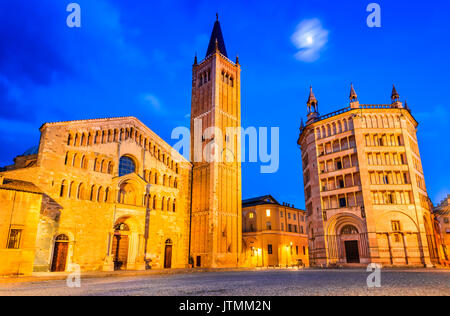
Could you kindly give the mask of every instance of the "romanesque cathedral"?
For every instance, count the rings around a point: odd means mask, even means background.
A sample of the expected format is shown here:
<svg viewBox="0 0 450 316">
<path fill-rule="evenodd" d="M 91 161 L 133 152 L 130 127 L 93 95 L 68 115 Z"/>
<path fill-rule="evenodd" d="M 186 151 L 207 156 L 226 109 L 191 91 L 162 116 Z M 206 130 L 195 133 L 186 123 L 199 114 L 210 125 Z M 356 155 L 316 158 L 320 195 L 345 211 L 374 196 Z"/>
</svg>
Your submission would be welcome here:
<svg viewBox="0 0 450 316">
<path fill-rule="evenodd" d="M 217 142 L 216 135 L 201 138 L 202 149 L 212 142 L 221 143 L 219 153 L 224 159 L 211 162 L 204 159 L 188 161 L 148 127 L 134 117 L 108 118 L 42 124 L 39 145 L 16 157 L 13 165 L 5 167 L 0 174 L 0 274 L 27 274 L 40 271 L 70 271 L 75 264 L 85 271 L 98 271 L 220 267 L 358 264 L 373 262 L 389 265 L 414 265 L 431 266 L 437 254 L 416 133 L 417 123 L 406 105 L 400 102 L 396 90 L 392 96 L 392 104 L 380 106 L 359 104 L 353 87 L 349 107 L 332 114 L 319 116 L 318 102 L 312 91 L 308 103 L 308 121 L 302 127 L 298 144 L 301 146 L 305 188 L 306 212 L 268 196 L 242 201 L 241 172 L 241 135 L 223 135 L 224 140 Z M 214 26 L 205 59 L 199 62 L 195 57 L 193 68 L 191 116 L 191 138 L 213 126 L 225 131 L 229 127 L 241 127 L 240 63 L 229 59 L 218 19 Z"/>
</svg>

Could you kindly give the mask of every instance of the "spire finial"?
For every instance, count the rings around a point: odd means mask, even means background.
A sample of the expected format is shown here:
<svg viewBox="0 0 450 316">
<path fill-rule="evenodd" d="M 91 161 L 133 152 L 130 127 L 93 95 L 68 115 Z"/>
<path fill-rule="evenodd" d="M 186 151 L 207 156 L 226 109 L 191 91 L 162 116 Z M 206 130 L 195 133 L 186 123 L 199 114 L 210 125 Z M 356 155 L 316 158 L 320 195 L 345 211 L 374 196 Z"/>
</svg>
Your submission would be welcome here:
<svg viewBox="0 0 450 316">
<path fill-rule="evenodd" d="M 317 113 L 318 111 L 318 102 L 315 96 L 311 84 L 310 88 L 310 92 L 307 104 L 308 108 L 308 113 Z"/>
<path fill-rule="evenodd" d="M 228 58 L 227 52 L 226 50 L 225 43 L 222 32 L 219 20 L 218 21 L 218 12 L 216 16 L 217 20 L 214 24 L 213 30 L 211 35 L 208 47 L 206 57 L 208 57 L 216 52 L 216 48 L 218 47 L 218 49 L 222 55 Z"/>
<path fill-rule="evenodd" d="M 311 84 L 310 88 L 310 92 L 309 96 L 308 103 L 309 104 L 313 101 L 317 102 L 317 100 L 314 94 L 313 89 Z"/>
<path fill-rule="evenodd" d="M 237 53 L 236 58 L 236 64 L 239 65 L 239 56 Z"/>
<path fill-rule="evenodd" d="M 216 21 L 219 21 L 219 15 L 217 11 L 216 14 Z"/>
<path fill-rule="evenodd" d="M 194 61 L 194 65 L 197 65 L 198 63 L 197 53 L 196 51 Z"/>
<path fill-rule="evenodd" d="M 351 83 L 350 101 L 351 102 L 357 101 L 357 95 L 355 90 L 354 87 L 353 83 Z"/>
<path fill-rule="evenodd" d="M 397 102 L 400 98 L 400 96 L 397 91 L 394 83 L 393 88 L 391 98 L 393 102 Z"/>
</svg>

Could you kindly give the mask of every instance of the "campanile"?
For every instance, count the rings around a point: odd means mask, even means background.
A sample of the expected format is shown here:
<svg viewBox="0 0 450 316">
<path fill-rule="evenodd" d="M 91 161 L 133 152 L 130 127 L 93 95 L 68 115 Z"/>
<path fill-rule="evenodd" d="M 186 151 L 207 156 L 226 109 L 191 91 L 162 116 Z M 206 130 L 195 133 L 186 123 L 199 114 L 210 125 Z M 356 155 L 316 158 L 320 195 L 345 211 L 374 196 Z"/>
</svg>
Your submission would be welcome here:
<svg viewBox="0 0 450 316">
<path fill-rule="evenodd" d="M 234 267 L 239 266 L 239 259 L 242 249 L 242 227 L 241 202 L 242 198 L 241 181 L 241 134 L 240 130 L 241 122 L 240 99 L 240 68 L 238 57 L 234 63 L 228 57 L 220 24 L 217 17 L 212 33 L 205 59 L 199 63 L 196 56 L 193 67 L 192 88 L 191 123 L 191 160 L 194 165 L 193 169 L 191 243 L 191 254 L 195 267 Z"/>
</svg>

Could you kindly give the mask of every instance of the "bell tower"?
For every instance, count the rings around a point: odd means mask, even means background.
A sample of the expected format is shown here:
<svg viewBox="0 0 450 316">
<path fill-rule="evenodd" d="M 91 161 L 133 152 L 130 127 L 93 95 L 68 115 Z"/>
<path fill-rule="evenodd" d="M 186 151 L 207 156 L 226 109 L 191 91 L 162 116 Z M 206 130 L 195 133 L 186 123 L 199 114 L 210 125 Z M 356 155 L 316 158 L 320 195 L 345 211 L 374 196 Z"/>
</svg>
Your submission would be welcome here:
<svg viewBox="0 0 450 316">
<path fill-rule="evenodd" d="M 199 63 L 196 56 L 193 67 L 192 88 L 191 121 L 191 160 L 193 164 L 192 207 L 191 234 L 191 254 L 195 267 L 236 267 L 240 264 L 239 260 L 242 249 L 242 232 L 241 149 L 240 68 L 238 57 L 234 63 L 228 57 L 224 40 L 219 20 L 217 15 L 205 59 Z"/>
</svg>

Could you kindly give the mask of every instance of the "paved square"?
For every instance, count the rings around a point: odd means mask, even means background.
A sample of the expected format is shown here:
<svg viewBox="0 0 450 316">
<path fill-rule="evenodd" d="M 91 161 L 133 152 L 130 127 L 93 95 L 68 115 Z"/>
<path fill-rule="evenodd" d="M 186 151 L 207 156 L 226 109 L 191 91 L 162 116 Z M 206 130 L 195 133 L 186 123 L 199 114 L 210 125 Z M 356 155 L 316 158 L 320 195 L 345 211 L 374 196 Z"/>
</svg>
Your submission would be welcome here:
<svg viewBox="0 0 450 316">
<path fill-rule="evenodd" d="M 102 296 L 106 295 L 119 296 L 123 295 L 152 296 L 228 296 L 232 295 L 243 296 L 278 296 L 337 295 L 427 295 L 450 296 L 450 271 L 430 270 L 384 270 L 381 274 L 381 288 L 369 289 L 366 281 L 369 273 L 363 270 L 314 270 L 278 270 L 196 273 L 156 276 L 124 277 L 82 279 L 81 288 L 68 288 L 65 281 L 51 281 L 30 283 L 0 284 L 0 295 L 8 296 L 21 295 L 43 295 L 47 296 L 64 295 Z"/>
</svg>

